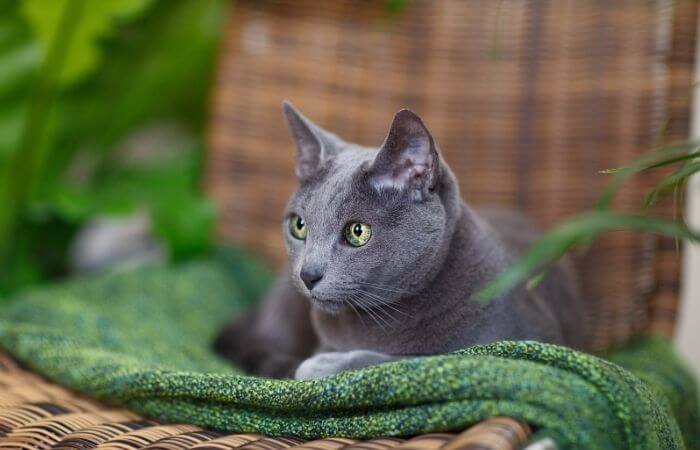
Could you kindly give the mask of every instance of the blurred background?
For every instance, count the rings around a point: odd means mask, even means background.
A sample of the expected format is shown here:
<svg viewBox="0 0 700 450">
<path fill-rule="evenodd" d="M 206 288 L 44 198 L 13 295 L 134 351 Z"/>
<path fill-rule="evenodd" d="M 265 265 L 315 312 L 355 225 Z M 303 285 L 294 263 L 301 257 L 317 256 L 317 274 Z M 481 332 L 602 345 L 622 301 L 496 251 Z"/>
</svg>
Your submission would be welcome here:
<svg viewBox="0 0 700 450">
<path fill-rule="evenodd" d="M 642 172 L 619 183 L 601 203 L 611 178 L 600 171 L 627 165 L 654 149 L 695 151 L 690 136 L 700 134 L 700 126 L 692 126 L 693 72 L 697 55 L 698 3 L 692 0 L 624 0 L 608 6 L 595 1 L 500 0 L 496 1 L 342 0 L 323 2 L 280 0 L 102 0 L 0 0 L 0 268 L 0 295 L 6 299 L 19 290 L 94 271 L 206 257 L 223 242 L 244 246 L 275 266 L 284 259 L 278 219 L 293 184 L 294 148 L 280 115 L 280 102 L 287 97 L 321 126 L 364 145 L 379 145 L 394 112 L 408 106 L 423 116 L 460 180 L 465 199 L 474 204 L 522 208 L 547 229 L 576 214 L 598 208 L 678 219 L 687 200 L 688 222 L 700 226 L 699 183 L 686 185 L 686 178 L 664 181 L 669 172 Z M 673 239 L 624 231 L 602 236 L 575 254 L 584 272 L 584 287 L 597 317 L 596 346 L 602 349 L 646 332 L 675 333 L 681 270 L 685 274 L 678 345 L 700 370 L 700 264 L 696 248 L 682 258 Z M 668 198 L 643 207 L 650 190 Z"/>
<path fill-rule="evenodd" d="M 143 237 L 143 229 L 152 227 L 158 242 L 142 258 L 181 260 L 204 253 L 210 245 L 216 207 L 200 193 L 207 110 L 216 52 L 228 3 L 211 0 L 162 2 L 135 0 L 97 2 L 85 1 L 0 1 L 0 170 L 3 178 L 0 193 L 0 248 L 3 259 L 0 275 L 0 292 L 7 294 L 24 287 L 64 276 L 74 269 L 92 270 L 103 264 L 99 249 L 78 248 L 81 233 L 99 234 L 121 220 L 129 225 L 111 227 L 124 235 L 121 244 L 128 247 Z"/>
</svg>

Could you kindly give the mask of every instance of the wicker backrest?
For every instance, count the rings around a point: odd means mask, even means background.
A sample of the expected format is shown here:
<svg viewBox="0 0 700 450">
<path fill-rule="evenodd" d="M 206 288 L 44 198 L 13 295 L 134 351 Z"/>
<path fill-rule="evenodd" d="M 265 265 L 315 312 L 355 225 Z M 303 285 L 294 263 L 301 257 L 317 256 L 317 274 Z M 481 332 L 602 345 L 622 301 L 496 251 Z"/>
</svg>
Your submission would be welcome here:
<svg viewBox="0 0 700 450">
<path fill-rule="evenodd" d="M 206 187 L 221 206 L 220 234 L 223 239 L 247 245 L 277 264 L 284 258 L 279 222 L 286 198 L 295 185 L 293 144 L 280 115 L 280 101 L 288 97 L 310 118 L 347 139 L 369 145 L 380 145 L 394 111 L 406 106 L 423 116 L 460 181 L 464 196 L 471 203 L 523 208 L 545 227 L 592 207 L 607 178 L 598 171 L 625 164 L 654 145 L 658 131 L 667 118 L 665 142 L 687 138 L 697 5 L 694 1 L 627 0 L 608 3 L 590 0 L 508 1 L 413 0 L 399 13 L 389 12 L 385 2 L 346 0 L 320 2 L 307 0 L 237 1 L 222 49 L 214 97 Z M 595 343 L 599 349 L 650 329 L 672 333 L 678 289 L 678 260 L 673 243 L 654 237 L 619 233 L 604 236 L 581 259 L 585 289 L 596 315 Z M 640 205 L 643 192 L 655 182 L 656 174 L 637 176 L 617 199 L 618 208 L 632 210 Z"/>
</svg>

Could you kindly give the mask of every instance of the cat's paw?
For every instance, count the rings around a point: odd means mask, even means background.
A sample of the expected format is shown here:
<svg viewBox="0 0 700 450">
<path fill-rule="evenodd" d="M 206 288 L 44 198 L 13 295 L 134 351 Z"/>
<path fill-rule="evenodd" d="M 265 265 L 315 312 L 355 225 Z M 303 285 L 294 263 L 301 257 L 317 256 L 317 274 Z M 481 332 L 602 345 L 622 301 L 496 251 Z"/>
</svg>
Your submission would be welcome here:
<svg viewBox="0 0 700 450">
<path fill-rule="evenodd" d="M 295 373 L 295 379 L 300 380 L 306 380 L 335 375 L 345 371 L 357 369 L 398 359 L 399 358 L 381 353 L 363 350 L 356 350 L 348 352 L 333 352 L 321 353 L 307 359 L 300 364 Z"/>
</svg>

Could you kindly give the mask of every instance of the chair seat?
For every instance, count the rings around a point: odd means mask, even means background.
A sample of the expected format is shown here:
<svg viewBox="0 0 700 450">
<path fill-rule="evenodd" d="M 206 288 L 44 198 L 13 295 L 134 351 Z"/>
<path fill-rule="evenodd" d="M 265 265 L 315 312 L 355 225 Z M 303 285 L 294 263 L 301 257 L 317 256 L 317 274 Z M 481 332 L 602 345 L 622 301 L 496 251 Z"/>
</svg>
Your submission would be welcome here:
<svg viewBox="0 0 700 450">
<path fill-rule="evenodd" d="M 127 450 L 142 449 L 177 450 L 181 449 L 216 450 L 236 449 L 257 450 L 273 450 L 289 448 L 315 450 L 382 450 L 392 448 L 404 450 L 456 450 L 469 449 L 492 450 L 513 450 L 522 448 L 531 434 L 531 428 L 525 423 L 508 417 L 495 417 L 479 423 L 461 432 L 428 434 L 407 438 L 386 437 L 364 441 L 339 437 L 308 441 L 294 437 L 270 437 L 254 434 L 228 434 L 185 424 L 164 424 L 144 418 L 127 410 L 108 406 L 82 396 L 45 380 L 37 374 L 23 368 L 9 356 L 0 352 L 0 449 L 50 449 L 59 450 L 94 449 Z"/>
</svg>

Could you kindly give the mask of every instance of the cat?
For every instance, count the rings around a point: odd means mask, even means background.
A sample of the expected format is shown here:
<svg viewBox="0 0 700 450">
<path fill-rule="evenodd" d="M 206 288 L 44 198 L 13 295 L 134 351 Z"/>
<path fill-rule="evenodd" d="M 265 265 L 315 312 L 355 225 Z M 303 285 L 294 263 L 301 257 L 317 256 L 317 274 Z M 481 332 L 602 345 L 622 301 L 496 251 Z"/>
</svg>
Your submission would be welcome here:
<svg viewBox="0 0 700 450">
<path fill-rule="evenodd" d="M 588 310 L 578 290 L 576 277 L 570 261 L 564 259 L 548 269 L 536 286 L 519 286 L 487 303 L 478 303 L 473 294 L 508 268 L 539 235 L 537 229 L 520 213 L 504 211 L 477 211 L 462 200 L 458 183 L 421 118 L 407 108 L 396 113 L 383 144 L 377 149 L 346 142 L 308 119 L 287 101 L 282 108 L 296 144 L 296 173 L 300 184 L 289 200 L 281 225 L 289 262 L 260 306 L 226 325 L 214 343 L 217 351 L 251 373 L 271 377 L 316 378 L 403 358 L 440 354 L 474 345 L 501 340 L 535 340 L 583 349 L 587 347 Z"/>
</svg>

